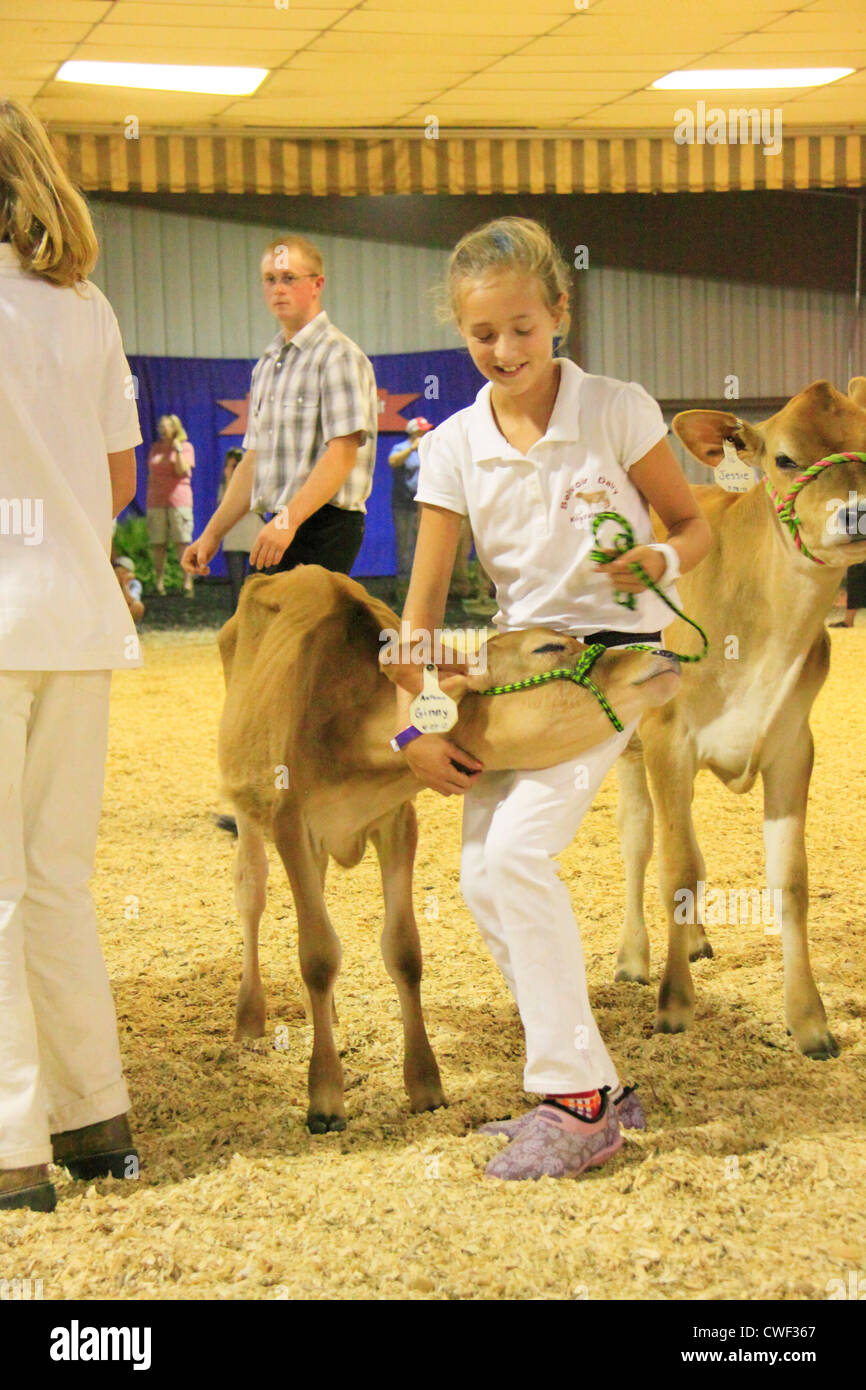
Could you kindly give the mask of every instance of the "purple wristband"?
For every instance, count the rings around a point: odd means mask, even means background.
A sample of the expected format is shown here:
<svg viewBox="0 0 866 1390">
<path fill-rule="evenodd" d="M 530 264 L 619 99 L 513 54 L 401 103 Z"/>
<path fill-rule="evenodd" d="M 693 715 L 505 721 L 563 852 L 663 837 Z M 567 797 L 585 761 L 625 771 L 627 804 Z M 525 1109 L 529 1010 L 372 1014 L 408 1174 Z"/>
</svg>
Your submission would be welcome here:
<svg viewBox="0 0 866 1390">
<path fill-rule="evenodd" d="M 395 752 L 401 751 L 405 746 L 416 738 L 422 735 L 422 731 L 417 728 L 413 725 L 409 725 L 399 733 L 390 741 L 390 745 Z"/>
</svg>

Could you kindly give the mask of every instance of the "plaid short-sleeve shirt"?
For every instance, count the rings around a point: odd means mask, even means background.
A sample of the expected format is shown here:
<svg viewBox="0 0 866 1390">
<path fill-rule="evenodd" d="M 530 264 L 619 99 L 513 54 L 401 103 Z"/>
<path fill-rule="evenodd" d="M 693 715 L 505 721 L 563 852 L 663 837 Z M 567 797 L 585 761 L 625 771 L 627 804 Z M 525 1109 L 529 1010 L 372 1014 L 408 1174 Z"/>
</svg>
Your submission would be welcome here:
<svg viewBox="0 0 866 1390">
<path fill-rule="evenodd" d="M 304 484 L 330 440 L 362 431 L 364 435 L 353 470 L 329 503 L 347 510 L 365 512 L 365 502 L 371 491 L 378 426 L 378 397 L 372 364 L 354 342 L 332 324 L 323 310 L 288 341 L 280 331 L 253 369 L 248 424 L 243 447 L 257 451 L 251 509 L 273 511 L 287 504 Z"/>
</svg>

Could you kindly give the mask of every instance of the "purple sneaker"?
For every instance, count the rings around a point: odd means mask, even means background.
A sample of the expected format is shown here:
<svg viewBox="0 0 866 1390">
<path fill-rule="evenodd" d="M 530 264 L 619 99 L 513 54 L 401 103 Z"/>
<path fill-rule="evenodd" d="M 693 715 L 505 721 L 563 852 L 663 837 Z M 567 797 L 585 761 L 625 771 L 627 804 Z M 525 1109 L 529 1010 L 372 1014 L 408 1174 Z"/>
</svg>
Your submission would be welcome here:
<svg viewBox="0 0 866 1390">
<path fill-rule="evenodd" d="M 508 1145 L 489 1162 L 485 1171 L 486 1176 L 510 1180 L 537 1180 L 545 1176 L 558 1178 L 578 1176 L 589 1168 L 599 1166 L 618 1151 L 623 1142 L 615 1107 L 605 1098 L 602 1110 L 595 1121 L 582 1120 L 554 1105 L 542 1103 Z"/>
<path fill-rule="evenodd" d="M 616 1110 L 620 1124 L 623 1128 L 645 1130 L 646 1120 L 642 1105 L 634 1087 L 624 1087 L 618 1096 L 612 1102 Z M 517 1135 L 525 1124 L 537 1114 L 539 1107 L 535 1107 L 519 1116 L 511 1119 L 485 1123 L 477 1128 L 476 1132 L 484 1134 L 506 1134 L 511 1140 Z"/>
<path fill-rule="evenodd" d="M 646 1130 L 646 1119 L 644 1110 L 635 1088 L 630 1086 L 623 1088 L 622 1092 L 614 1101 L 620 1124 L 624 1129 Z"/>
</svg>

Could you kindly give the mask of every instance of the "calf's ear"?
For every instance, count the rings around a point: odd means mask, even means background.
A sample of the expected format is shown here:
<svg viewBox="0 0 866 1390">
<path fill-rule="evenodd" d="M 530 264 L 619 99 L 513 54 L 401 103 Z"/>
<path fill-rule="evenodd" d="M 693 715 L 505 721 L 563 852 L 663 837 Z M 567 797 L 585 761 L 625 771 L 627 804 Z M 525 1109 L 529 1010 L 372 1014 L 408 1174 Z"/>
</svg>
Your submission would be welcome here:
<svg viewBox="0 0 866 1390">
<path fill-rule="evenodd" d="M 860 407 L 866 408 L 866 377 L 858 376 L 851 379 L 848 385 L 847 392 L 848 396 Z"/>
<path fill-rule="evenodd" d="M 442 692 L 459 704 L 469 688 L 469 683 L 465 675 L 456 675 L 440 677 L 439 685 Z"/>
<path fill-rule="evenodd" d="M 672 423 L 673 431 L 690 453 L 701 463 L 710 468 L 714 468 L 724 461 L 724 442 L 729 439 L 740 458 L 749 463 L 756 462 L 763 449 L 762 437 L 757 429 L 728 412 L 709 410 L 691 410 L 678 413 Z"/>
</svg>

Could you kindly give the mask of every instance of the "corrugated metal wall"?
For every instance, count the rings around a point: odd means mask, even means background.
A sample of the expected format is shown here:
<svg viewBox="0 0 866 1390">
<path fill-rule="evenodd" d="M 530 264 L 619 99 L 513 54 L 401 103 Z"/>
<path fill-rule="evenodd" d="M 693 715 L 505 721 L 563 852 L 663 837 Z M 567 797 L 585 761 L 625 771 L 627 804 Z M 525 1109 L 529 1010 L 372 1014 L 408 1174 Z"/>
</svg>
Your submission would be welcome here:
<svg viewBox="0 0 866 1390">
<path fill-rule="evenodd" d="M 93 278 L 108 297 L 117 314 L 127 352 L 155 356 L 256 358 L 275 333 L 276 323 L 264 307 L 258 275 L 261 252 L 268 241 L 286 233 L 286 227 L 235 223 L 93 201 L 89 204 L 102 251 Z M 435 323 L 429 287 L 442 278 L 448 256 L 445 251 L 314 234 L 310 236 L 323 254 L 327 280 L 322 300 L 332 321 L 369 354 L 409 352 L 459 346 L 455 330 Z"/>
<path fill-rule="evenodd" d="M 827 378 L 844 392 L 849 378 L 848 354 L 853 318 L 853 296 L 830 292 L 726 283 L 701 279 L 604 268 L 578 273 L 581 363 L 589 371 L 639 382 L 660 401 L 711 400 L 753 422 L 767 417 L 772 410 L 739 408 L 736 399 L 726 396 L 726 378 L 737 376 L 737 397 L 742 400 L 789 397 L 817 378 Z M 671 434 L 670 440 L 688 480 L 698 483 L 712 482 L 711 472 L 692 458 Z M 861 312 L 854 347 L 851 374 L 866 373 L 866 312 Z"/>
<path fill-rule="evenodd" d="M 827 378 L 844 391 L 848 378 L 847 353 L 853 314 L 853 296 L 827 292 L 723 283 L 708 280 L 612 269 L 577 271 L 582 365 L 589 371 L 637 381 L 658 399 L 724 399 L 726 376 L 737 375 L 740 398 L 791 396 L 815 379 Z M 866 371 L 866 315 L 863 311 L 854 359 L 854 375 Z"/>
<path fill-rule="evenodd" d="M 836 293 L 738 284 L 617 269 L 592 269 L 575 273 L 575 314 L 579 323 L 580 361 L 587 370 L 639 382 L 659 400 L 714 400 L 724 405 L 726 377 L 737 375 L 739 399 L 790 396 L 817 377 L 827 377 L 843 390 L 848 376 L 847 352 L 852 318 L 852 297 Z M 263 304 L 257 273 L 262 246 L 287 228 L 229 222 L 95 201 L 90 204 L 103 253 L 93 277 L 107 294 L 118 316 L 127 352 L 158 356 L 257 357 L 276 329 Z M 452 327 L 436 323 L 430 290 L 444 275 L 447 251 L 315 234 L 311 238 L 322 248 L 327 274 L 324 302 L 332 320 L 370 354 L 425 351 L 461 345 Z M 862 313 L 853 371 L 866 371 L 866 317 Z M 696 481 L 708 477 L 701 466 L 689 460 L 686 472 Z"/>
</svg>

